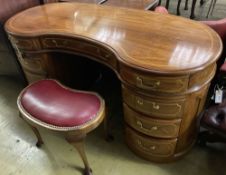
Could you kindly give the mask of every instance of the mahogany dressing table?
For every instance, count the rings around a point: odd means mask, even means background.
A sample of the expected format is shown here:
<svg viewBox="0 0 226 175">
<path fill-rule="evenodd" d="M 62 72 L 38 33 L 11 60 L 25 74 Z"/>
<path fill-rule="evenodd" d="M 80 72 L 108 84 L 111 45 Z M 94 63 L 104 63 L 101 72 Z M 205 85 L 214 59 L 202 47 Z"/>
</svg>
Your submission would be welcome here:
<svg viewBox="0 0 226 175">
<path fill-rule="evenodd" d="M 166 162 L 174 160 L 185 154 L 192 146 L 195 141 L 197 133 L 196 120 L 203 108 L 210 83 L 215 73 L 217 60 L 221 54 L 222 46 L 221 40 L 215 32 L 203 24 L 180 17 L 155 13 L 147 11 L 79 3 L 52 3 L 26 10 L 13 17 L 6 23 L 5 28 L 12 43 L 27 79 L 30 82 L 49 77 L 49 71 L 51 66 L 47 60 L 51 52 L 65 52 L 84 56 L 107 66 L 115 72 L 120 80 L 122 88 L 125 125 L 125 136 L 127 144 L 137 155 L 149 160 L 159 162 Z"/>
</svg>

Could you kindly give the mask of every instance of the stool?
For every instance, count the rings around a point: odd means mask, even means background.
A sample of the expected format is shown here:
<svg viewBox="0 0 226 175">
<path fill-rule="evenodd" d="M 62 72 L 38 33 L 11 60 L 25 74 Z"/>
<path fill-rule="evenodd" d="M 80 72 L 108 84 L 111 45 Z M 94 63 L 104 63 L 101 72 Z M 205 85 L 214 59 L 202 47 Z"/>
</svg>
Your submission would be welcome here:
<svg viewBox="0 0 226 175">
<path fill-rule="evenodd" d="M 97 93 L 74 90 L 65 87 L 58 82 L 54 80 L 41 80 L 34 83 L 25 88 L 20 94 L 18 98 L 17 103 L 19 109 L 20 115 L 31 127 L 38 140 L 36 146 L 39 147 L 43 144 L 43 141 L 38 130 L 37 130 L 36 126 L 44 127 L 44 128 L 55 131 L 60 132 L 65 136 L 66 140 L 76 148 L 80 155 L 82 159 L 85 166 L 84 175 L 91 175 L 92 171 L 87 160 L 84 148 L 84 140 L 87 134 L 98 126 L 103 120 L 105 116 L 105 102 Z"/>
</svg>

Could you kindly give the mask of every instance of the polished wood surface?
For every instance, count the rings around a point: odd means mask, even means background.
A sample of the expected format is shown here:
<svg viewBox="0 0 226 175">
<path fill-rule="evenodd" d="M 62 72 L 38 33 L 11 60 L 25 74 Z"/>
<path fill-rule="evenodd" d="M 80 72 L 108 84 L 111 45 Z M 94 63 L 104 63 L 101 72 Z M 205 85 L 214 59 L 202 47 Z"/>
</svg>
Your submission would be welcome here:
<svg viewBox="0 0 226 175">
<path fill-rule="evenodd" d="M 78 3 L 53 3 L 27 10 L 15 16 L 8 21 L 5 28 L 16 51 L 17 55 L 28 81 L 32 82 L 39 79 L 56 77 L 60 70 L 59 68 L 55 70 L 51 60 L 55 60 L 50 52 L 63 52 L 85 56 L 109 67 L 116 73 L 122 84 L 122 94 L 126 127 L 126 141 L 130 148 L 137 154 L 149 160 L 160 162 L 172 161 L 184 155 L 192 146 L 195 141 L 197 133 L 196 121 L 203 108 L 210 83 L 215 73 L 217 60 L 221 54 L 222 46 L 221 40 L 215 32 L 203 24 L 183 18 L 170 15 L 165 15 L 147 11 Z"/>
<path fill-rule="evenodd" d="M 147 10 L 153 7 L 154 6 L 156 6 L 158 2 L 157 0 L 107 0 L 102 3 L 104 5 L 116 6 L 120 7 L 124 7 L 138 9 L 143 9 Z"/>
<path fill-rule="evenodd" d="M 128 65 L 133 65 L 142 69 L 150 70 L 153 72 L 176 73 L 188 71 L 193 71 L 215 62 L 220 55 L 222 46 L 219 38 L 217 34 L 206 26 L 199 23 L 169 15 L 164 15 L 151 12 L 137 11 L 130 9 L 119 10 L 118 8 L 97 6 L 88 4 L 72 4 L 68 3 L 60 4 L 48 4 L 44 6 L 28 10 L 14 17 L 7 23 L 6 28 L 10 32 L 28 36 L 33 36 L 34 33 L 39 35 L 48 33 L 59 34 L 70 37 L 77 35 L 81 37 L 86 37 L 102 44 L 109 48 L 120 61 Z M 24 19 L 25 23 L 21 23 L 20 19 Z M 59 8 L 65 12 L 59 13 Z"/>
</svg>

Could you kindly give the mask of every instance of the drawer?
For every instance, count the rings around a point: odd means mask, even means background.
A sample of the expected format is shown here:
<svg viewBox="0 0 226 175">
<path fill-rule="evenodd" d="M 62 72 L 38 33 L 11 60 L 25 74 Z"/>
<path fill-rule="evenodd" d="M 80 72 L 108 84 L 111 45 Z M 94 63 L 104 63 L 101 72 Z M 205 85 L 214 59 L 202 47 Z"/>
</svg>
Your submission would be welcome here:
<svg viewBox="0 0 226 175">
<path fill-rule="evenodd" d="M 126 123 L 132 127 L 134 129 L 142 133 L 153 137 L 164 138 L 175 138 L 178 136 L 180 125 L 181 119 L 169 120 L 159 120 L 150 118 L 143 115 L 134 111 L 131 109 L 125 104 L 124 105 L 124 116 Z"/>
<path fill-rule="evenodd" d="M 164 76 L 160 76 L 154 75 L 150 73 L 142 73 L 131 69 L 124 66 L 123 66 L 121 67 L 120 68 L 120 74 L 122 79 L 130 84 L 143 89 L 161 92 L 171 93 L 175 93 L 184 92 L 187 90 L 188 84 L 189 79 L 188 76 L 175 76 L 177 77 L 169 76 L 170 77 Z"/>
<path fill-rule="evenodd" d="M 124 87 L 122 89 L 123 99 L 126 104 L 137 111 L 150 116 L 164 119 L 168 119 L 179 118 L 182 116 L 184 108 L 185 103 L 185 99 L 175 99 L 173 100 L 169 98 L 165 97 L 165 99 L 159 99 L 136 94 L 132 91 Z"/>
<path fill-rule="evenodd" d="M 47 49 L 63 48 L 64 49 L 71 50 L 77 52 L 81 54 L 87 55 L 92 57 L 97 58 L 101 61 L 104 61 L 108 63 L 114 67 L 116 67 L 116 59 L 114 55 L 110 50 L 106 48 L 101 45 L 97 45 L 97 44 L 80 39 L 69 39 L 61 38 L 57 38 L 51 37 L 53 38 L 43 38 L 42 41 L 43 47 Z"/>
<path fill-rule="evenodd" d="M 177 139 L 154 139 L 150 137 L 142 135 L 130 128 L 131 127 L 126 126 L 125 131 L 126 137 L 126 141 L 129 147 L 139 154 L 140 153 L 145 155 L 146 156 L 150 156 L 167 157 L 172 156 L 174 153 L 177 141 Z"/>
<path fill-rule="evenodd" d="M 10 35 L 9 34 L 9 38 L 12 44 L 13 46 L 14 44 L 14 47 L 21 49 L 19 50 L 33 51 L 40 50 L 40 44 L 38 39 L 36 39 L 22 38 L 16 37 L 16 38 Z"/>
</svg>

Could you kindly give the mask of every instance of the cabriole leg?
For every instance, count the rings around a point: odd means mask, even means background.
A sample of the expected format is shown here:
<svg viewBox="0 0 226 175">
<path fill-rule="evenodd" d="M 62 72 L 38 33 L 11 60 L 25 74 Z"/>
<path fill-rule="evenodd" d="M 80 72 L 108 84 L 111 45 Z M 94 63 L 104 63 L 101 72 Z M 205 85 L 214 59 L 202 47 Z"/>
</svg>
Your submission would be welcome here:
<svg viewBox="0 0 226 175">
<path fill-rule="evenodd" d="M 88 162 L 88 160 L 85 152 L 84 145 L 84 138 L 78 140 L 74 139 L 76 140 L 72 139 L 74 140 L 70 139 L 67 139 L 68 142 L 74 146 L 77 150 L 79 154 L 83 161 L 85 167 L 84 174 L 85 175 L 92 175 L 92 171 Z"/>
</svg>

